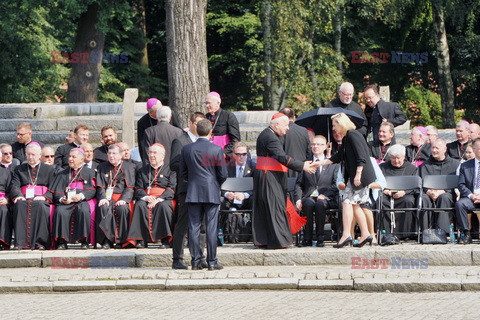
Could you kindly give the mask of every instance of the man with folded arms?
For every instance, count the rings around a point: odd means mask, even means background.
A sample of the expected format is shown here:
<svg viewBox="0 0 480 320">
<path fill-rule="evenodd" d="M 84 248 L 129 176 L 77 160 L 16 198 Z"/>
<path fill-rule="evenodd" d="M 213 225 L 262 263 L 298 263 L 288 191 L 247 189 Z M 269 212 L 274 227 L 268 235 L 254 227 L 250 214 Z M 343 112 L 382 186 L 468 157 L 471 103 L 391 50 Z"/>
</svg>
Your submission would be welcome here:
<svg viewBox="0 0 480 320">
<path fill-rule="evenodd" d="M 56 205 L 53 217 L 52 234 L 54 238 L 57 249 L 67 249 L 67 243 L 72 243 L 81 242 L 81 249 L 87 249 L 90 238 L 91 230 L 91 210 L 88 201 L 94 198 L 96 192 L 94 183 L 95 171 L 85 166 L 84 161 L 85 156 L 83 150 L 79 148 L 72 148 L 69 154 L 69 168 L 61 171 L 56 177 L 53 183 L 52 191 L 53 195 L 53 203 Z"/>
<path fill-rule="evenodd" d="M 55 153 L 55 163 L 56 165 L 65 169 L 69 167 L 69 160 L 70 150 L 74 148 L 79 148 L 83 144 L 88 142 L 89 136 L 89 130 L 86 125 L 80 124 L 74 130 L 74 141 L 70 143 L 65 144 L 58 147 Z"/>
<path fill-rule="evenodd" d="M 135 189 L 135 197 L 136 201 L 126 246 L 130 244 L 139 247 L 147 247 L 149 243 L 162 242 L 161 248 L 167 248 L 172 237 L 172 224 L 174 191 L 176 186 L 176 174 L 170 170 L 170 167 L 164 165 L 165 149 L 161 144 L 157 143 L 150 146 L 148 154 L 149 160 L 149 164 L 144 166 L 136 172 Z"/>
<path fill-rule="evenodd" d="M 96 242 L 101 244 L 101 247 L 105 249 L 112 248 L 113 244 L 119 249 L 126 242 L 131 210 L 129 205 L 133 198 L 134 192 L 135 170 L 135 165 L 128 162 L 122 161 L 122 152 L 119 146 L 115 144 L 108 147 L 108 161 L 100 164 L 97 169 L 96 179 L 97 185 L 97 198 L 98 202 L 96 210 Z"/>
<path fill-rule="evenodd" d="M 52 185 L 54 178 L 54 167 L 41 163 L 41 146 L 35 142 L 31 142 L 26 148 L 26 156 L 27 162 L 20 165 L 15 169 L 12 179 L 11 186 L 10 197 L 14 204 L 12 208 L 13 218 L 13 226 L 15 234 L 15 244 L 14 249 L 44 249 L 50 246 L 50 205 L 52 201 L 52 193 L 48 190 Z"/>
</svg>

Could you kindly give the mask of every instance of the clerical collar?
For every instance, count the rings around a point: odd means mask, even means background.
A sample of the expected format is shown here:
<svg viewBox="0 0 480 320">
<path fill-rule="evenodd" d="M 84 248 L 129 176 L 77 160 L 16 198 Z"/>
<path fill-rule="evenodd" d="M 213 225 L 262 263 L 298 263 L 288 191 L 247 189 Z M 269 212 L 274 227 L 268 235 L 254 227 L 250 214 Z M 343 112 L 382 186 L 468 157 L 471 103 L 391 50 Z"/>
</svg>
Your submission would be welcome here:
<svg viewBox="0 0 480 320">
<path fill-rule="evenodd" d="M 391 144 L 391 141 L 387 143 L 384 143 L 380 141 L 380 142 L 383 146 L 387 146 Z"/>
<path fill-rule="evenodd" d="M 158 120 L 156 118 L 150 115 L 150 113 L 147 114 L 149 115 L 151 119 L 156 120 Z"/>
<path fill-rule="evenodd" d="M 200 140 L 201 139 L 209 141 L 210 140 L 206 137 L 198 137 L 197 140 Z"/>
<path fill-rule="evenodd" d="M 323 153 L 321 156 L 317 158 L 314 154 L 313 158 L 313 162 L 317 161 L 321 161 L 325 159 L 325 155 Z"/>
<path fill-rule="evenodd" d="M 34 168 L 38 165 L 40 165 L 38 164 L 42 161 L 38 161 L 35 165 L 32 165 L 28 163 L 31 168 Z"/>
<path fill-rule="evenodd" d="M 72 143 L 78 148 L 82 147 L 80 146 L 82 145 L 77 144 L 74 140 Z"/>
<path fill-rule="evenodd" d="M 122 163 L 122 161 L 121 161 L 116 165 L 110 163 L 112 166 L 116 168 L 117 167 L 121 165 Z"/>
<path fill-rule="evenodd" d="M 152 168 L 156 170 L 162 166 L 163 164 L 163 163 L 157 166 L 155 166 L 151 165 Z"/>
<path fill-rule="evenodd" d="M 3 163 L 3 162 L 0 164 L 8 168 L 13 162 L 14 161 L 7 163 Z"/>
<path fill-rule="evenodd" d="M 189 130 L 187 131 L 186 131 L 191 140 L 194 142 L 198 139 L 198 136 L 197 136 L 190 132 L 190 130 Z"/>
<path fill-rule="evenodd" d="M 77 168 L 76 169 L 70 168 L 71 170 L 76 171 L 81 169 L 84 165 L 83 163 L 82 165 L 81 165 Z"/>
</svg>

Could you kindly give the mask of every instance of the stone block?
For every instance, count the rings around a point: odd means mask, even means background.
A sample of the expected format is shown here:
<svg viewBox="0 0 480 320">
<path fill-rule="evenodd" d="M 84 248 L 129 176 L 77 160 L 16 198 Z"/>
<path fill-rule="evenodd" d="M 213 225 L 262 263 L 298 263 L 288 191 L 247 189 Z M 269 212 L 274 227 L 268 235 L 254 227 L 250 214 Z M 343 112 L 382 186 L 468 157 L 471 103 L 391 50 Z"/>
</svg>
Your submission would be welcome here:
<svg viewBox="0 0 480 320">
<path fill-rule="evenodd" d="M 476 278 L 477 279 L 466 279 L 462 280 L 461 286 L 463 291 L 480 291 L 480 279 Z"/>
<path fill-rule="evenodd" d="M 117 130 L 122 130 L 122 121 L 120 116 L 114 115 L 116 116 L 108 116 L 86 117 L 68 117 L 62 118 L 58 120 L 58 130 L 66 131 L 73 130 L 77 125 L 82 124 L 86 125 L 90 129 L 90 135 L 92 131 L 100 131 L 104 126 L 109 125 L 113 126 Z"/>
<path fill-rule="evenodd" d="M 55 119 L 28 119 L 27 122 L 31 123 L 33 131 L 56 131 L 57 123 Z M 0 119 L 0 130 L 3 131 L 15 133 L 17 129 L 17 125 L 21 122 L 25 121 L 25 119 Z"/>
<path fill-rule="evenodd" d="M 68 104 L 61 104 L 47 103 L 45 104 L 35 104 L 35 115 L 37 119 L 40 119 L 55 118 L 67 116 Z"/>
<path fill-rule="evenodd" d="M 413 292 L 446 291 L 458 291 L 462 290 L 462 283 L 460 279 L 415 279 L 410 278 L 406 279 L 354 279 L 354 290 L 371 291 L 375 291 L 379 292 L 388 290 L 392 292 Z"/>
<path fill-rule="evenodd" d="M 242 252 L 230 252 L 219 249 L 217 252 L 217 256 L 218 260 L 222 265 L 227 266 L 254 266 L 263 265 L 263 252 L 255 250 L 246 250 Z"/>
<path fill-rule="evenodd" d="M 53 284 L 49 282 L 38 282 L 22 283 L 4 282 L 0 282 L 0 293 L 22 293 L 45 292 L 51 292 L 53 289 Z"/>
<path fill-rule="evenodd" d="M 42 267 L 42 257 L 41 253 L 29 253 L 15 252 L 17 253 L 0 254 L 0 268 L 15 268 L 36 267 Z"/>
<path fill-rule="evenodd" d="M 35 115 L 35 107 L 31 104 L 0 104 L 0 119 L 33 119 Z"/>
<path fill-rule="evenodd" d="M 166 280 L 119 280 L 117 281 L 116 282 L 116 289 L 119 290 L 165 290 Z"/>
<path fill-rule="evenodd" d="M 198 280 L 190 279 L 166 280 L 166 290 L 216 290 L 220 289 L 239 290 L 243 289 L 248 290 L 254 289 L 259 290 L 279 290 L 298 289 L 298 280 L 291 278 L 272 278 L 234 279 L 228 278 L 226 279 L 204 279 Z"/>
<path fill-rule="evenodd" d="M 90 104 L 90 114 L 93 115 L 121 115 L 122 113 L 122 104 L 120 103 L 97 103 L 93 104 L 94 103 Z"/>
<path fill-rule="evenodd" d="M 300 289 L 315 290 L 353 290 L 353 280 L 300 280 L 298 288 Z"/>
<path fill-rule="evenodd" d="M 91 103 L 74 103 L 70 104 L 66 104 L 66 116 L 87 116 L 91 114 Z"/>
<path fill-rule="evenodd" d="M 352 261 L 352 257 L 361 257 L 370 260 L 374 258 L 375 252 L 373 248 L 364 248 L 362 251 L 355 248 L 345 248 L 341 250 L 331 248 L 324 248 L 317 250 L 308 250 L 309 248 L 304 249 L 286 249 L 290 252 L 283 250 L 276 250 L 271 252 L 267 251 L 264 252 L 264 265 L 322 265 L 326 264 L 331 265 L 351 265 Z"/>
<path fill-rule="evenodd" d="M 412 248 L 404 248 L 400 247 L 390 248 L 377 248 L 375 256 L 376 259 L 389 259 L 391 265 L 394 259 L 403 263 L 406 260 L 417 260 L 429 266 L 467 266 L 472 265 L 472 249 L 465 247 L 437 245 L 423 245 L 423 246 Z"/>
<path fill-rule="evenodd" d="M 53 283 L 53 291 L 56 292 L 79 291 L 87 291 L 108 290 L 115 290 L 116 286 L 116 281 L 57 281 Z"/>
<path fill-rule="evenodd" d="M 153 252 L 150 250 L 145 250 L 139 251 L 139 249 L 136 253 L 136 266 L 142 268 L 172 267 L 172 255 L 171 250 L 154 250 L 157 252 Z M 186 251 L 184 257 L 184 262 L 188 265 L 191 259 L 188 253 Z"/>
</svg>

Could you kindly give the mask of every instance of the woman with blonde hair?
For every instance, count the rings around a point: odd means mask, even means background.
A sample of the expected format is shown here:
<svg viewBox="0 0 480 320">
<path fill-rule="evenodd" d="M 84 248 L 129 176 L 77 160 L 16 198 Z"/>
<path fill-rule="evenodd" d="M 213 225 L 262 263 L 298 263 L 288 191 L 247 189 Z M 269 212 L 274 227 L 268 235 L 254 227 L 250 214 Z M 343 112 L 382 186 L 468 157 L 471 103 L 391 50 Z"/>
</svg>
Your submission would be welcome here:
<svg viewBox="0 0 480 320">
<path fill-rule="evenodd" d="M 320 165 L 328 165 L 334 163 L 342 163 L 342 170 L 346 184 L 342 201 L 343 234 L 339 242 L 333 247 L 340 248 L 346 245 L 352 245 L 353 241 L 350 229 L 352 224 L 353 217 L 355 217 L 361 232 L 361 236 L 356 247 L 361 247 L 367 243 L 372 244 L 372 237 L 368 230 L 366 218 L 361 206 L 369 203 L 369 184 L 375 181 L 375 173 L 370 160 L 369 149 L 364 136 L 356 130 L 355 124 L 343 112 L 332 116 L 332 128 L 335 134 L 343 136 L 341 147 L 338 152 L 329 159 L 322 160 Z"/>
</svg>

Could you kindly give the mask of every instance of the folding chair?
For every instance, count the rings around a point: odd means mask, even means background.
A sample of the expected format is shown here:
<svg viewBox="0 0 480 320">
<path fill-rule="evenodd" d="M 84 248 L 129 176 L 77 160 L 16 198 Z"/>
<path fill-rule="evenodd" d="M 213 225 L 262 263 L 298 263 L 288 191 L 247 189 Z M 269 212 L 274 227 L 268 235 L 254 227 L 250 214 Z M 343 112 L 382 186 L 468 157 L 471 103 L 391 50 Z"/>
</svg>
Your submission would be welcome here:
<svg viewBox="0 0 480 320">
<path fill-rule="evenodd" d="M 223 183 L 221 187 L 222 195 L 227 191 L 236 192 L 244 192 L 252 194 L 253 192 L 253 177 L 243 177 L 241 178 L 229 178 Z M 230 214 L 241 215 L 251 221 L 252 209 L 237 209 L 236 211 L 228 210 L 220 210 L 219 212 L 220 216 Z M 227 234 L 223 229 L 224 236 L 252 236 L 252 233 Z"/>
<path fill-rule="evenodd" d="M 423 189 L 433 189 L 448 190 L 452 190 L 458 187 L 458 175 L 428 175 L 423 178 Z M 437 211 L 452 212 L 453 217 L 454 227 L 456 225 L 455 221 L 455 200 L 453 206 L 446 208 L 435 208 L 437 207 L 429 208 L 421 208 L 425 215 L 428 211 Z"/>
<path fill-rule="evenodd" d="M 391 213 L 400 212 L 410 213 L 414 215 L 417 223 L 416 233 L 418 243 L 420 243 L 420 216 L 422 193 L 422 179 L 418 176 L 385 176 L 386 181 L 386 185 L 385 189 L 390 190 L 418 190 L 418 195 L 415 202 L 416 204 L 414 207 L 410 208 L 391 209 L 382 207 L 379 216 L 380 220 L 378 224 L 377 234 L 381 235 L 380 231 L 384 229 L 383 222 L 383 215 Z M 394 217 L 392 217 L 392 222 L 394 221 Z"/>
</svg>

